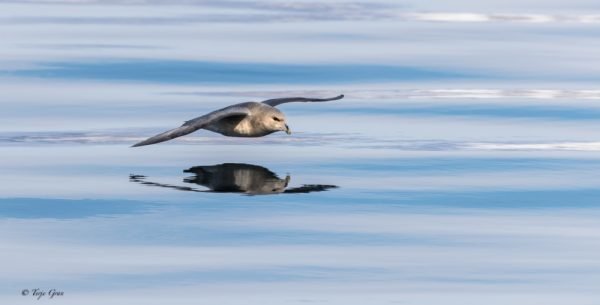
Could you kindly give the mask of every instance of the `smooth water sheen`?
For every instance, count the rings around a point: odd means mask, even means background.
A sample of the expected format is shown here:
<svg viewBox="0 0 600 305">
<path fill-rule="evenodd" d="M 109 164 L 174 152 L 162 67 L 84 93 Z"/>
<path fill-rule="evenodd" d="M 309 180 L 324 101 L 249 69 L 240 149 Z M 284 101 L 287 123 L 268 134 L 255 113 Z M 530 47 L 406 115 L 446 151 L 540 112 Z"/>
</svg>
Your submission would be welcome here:
<svg viewBox="0 0 600 305">
<path fill-rule="evenodd" d="M 425 3 L 421 1 L 324 1 L 120 1 L 3 1 L 0 5 L 0 242 L 0 304 L 8 304 L 402 304 L 523 304 L 597 304 L 600 299 L 600 133 L 598 29 L 600 6 L 588 1 L 501 1 Z M 293 134 L 278 133 L 262 138 L 227 138 L 204 130 L 173 141 L 131 149 L 130 145 L 207 112 L 233 103 L 287 96 L 329 97 L 345 93 L 343 101 L 281 105 Z"/>
</svg>

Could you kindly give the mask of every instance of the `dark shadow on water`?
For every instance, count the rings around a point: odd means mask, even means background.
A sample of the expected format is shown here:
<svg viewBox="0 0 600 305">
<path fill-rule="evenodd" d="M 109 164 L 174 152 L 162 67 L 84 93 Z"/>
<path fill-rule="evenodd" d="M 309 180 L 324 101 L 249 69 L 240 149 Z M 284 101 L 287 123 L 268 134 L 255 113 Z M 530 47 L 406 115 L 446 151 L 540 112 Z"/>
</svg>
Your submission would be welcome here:
<svg viewBox="0 0 600 305">
<path fill-rule="evenodd" d="M 130 175 L 130 181 L 149 186 L 154 186 L 174 189 L 179 191 L 202 192 L 227 193 L 238 193 L 250 195 L 263 195 L 287 193 L 307 193 L 324 191 L 339 187 L 334 185 L 306 184 L 299 187 L 288 188 L 291 178 L 289 175 L 282 179 L 268 169 L 257 165 L 238 163 L 224 163 L 224 164 L 205 166 L 195 166 L 183 171 L 194 175 L 183 179 L 183 182 L 204 187 L 205 189 L 200 189 L 196 187 L 172 185 L 148 181 L 146 176 L 140 175 Z"/>
</svg>

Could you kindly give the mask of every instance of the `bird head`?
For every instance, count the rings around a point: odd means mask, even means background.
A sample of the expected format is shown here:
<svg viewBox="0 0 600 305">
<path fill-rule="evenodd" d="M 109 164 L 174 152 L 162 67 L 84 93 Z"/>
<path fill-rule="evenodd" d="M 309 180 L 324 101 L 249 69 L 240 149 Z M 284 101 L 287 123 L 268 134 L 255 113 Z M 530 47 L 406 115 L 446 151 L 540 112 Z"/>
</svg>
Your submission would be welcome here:
<svg viewBox="0 0 600 305">
<path fill-rule="evenodd" d="M 283 131 L 287 133 L 287 134 L 291 134 L 291 132 L 288 125 L 287 124 L 285 115 L 280 111 L 274 108 L 272 112 L 271 110 L 266 116 L 265 120 L 264 120 L 266 127 L 270 130 L 274 132 L 277 131 Z"/>
</svg>

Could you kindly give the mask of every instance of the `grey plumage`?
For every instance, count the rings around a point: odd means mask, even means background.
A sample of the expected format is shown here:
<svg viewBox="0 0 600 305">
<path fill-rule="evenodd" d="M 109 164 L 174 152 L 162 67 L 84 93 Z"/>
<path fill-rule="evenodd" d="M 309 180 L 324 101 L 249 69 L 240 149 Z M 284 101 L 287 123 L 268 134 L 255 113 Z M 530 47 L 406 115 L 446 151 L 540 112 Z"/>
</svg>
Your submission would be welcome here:
<svg viewBox="0 0 600 305">
<path fill-rule="evenodd" d="M 263 101 L 262 103 L 269 105 L 273 107 L 284 103 L 295 102 L 323 102 L 337 100 L 341 99 L 345 96 L 344 95 L 341 95 L 331 98 L 318 99 L 314 98 L 295 97 L 271 99 Z"/>
<path fill-rule="evenodd" d="M 232 137 L 261 137 L 279 131 L 284 131 L 289 134 L 291 133 L 285 119 L 285 115 L 279 110 L 275 106 L 285 103 L 294 102 L 322 102 L 336 100 L 343 98 L 343 94 L 335 97 L 322 99 L 297 97 L 270 99 L 260 103 L 254 102 L 250 102 L 242 103 L 226 107 L 187 121 L 180 127 L 167 131 L 149 138 L 132 146 L 135 147 L 154 144 L 170 140 L 193 132 L 200 129 L 204 129 Z"/>
</svg>

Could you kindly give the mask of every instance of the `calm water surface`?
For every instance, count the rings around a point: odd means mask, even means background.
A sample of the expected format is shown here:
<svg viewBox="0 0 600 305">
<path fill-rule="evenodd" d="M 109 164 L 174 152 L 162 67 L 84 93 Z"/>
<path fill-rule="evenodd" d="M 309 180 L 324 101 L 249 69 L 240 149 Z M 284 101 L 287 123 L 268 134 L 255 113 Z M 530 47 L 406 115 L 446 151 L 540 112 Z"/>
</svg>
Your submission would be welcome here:
<svg viewBox="0 0 600 305">
<path fill-rule="evenodd" d="M 0 254 L 0 303 L 8 304 L 394 304 L 597 304 L 600 299 L 600 207 L 600 118 L 596 36 L 600 6 L 582 0 L 563 5 L 530 1 L 487 1 L 477 4 L 461 1 L 445 4 L 377 2 L 131 1 L 6 1 L 0 4 L 0 36 L 4 37 L 0 60 Z M 320 104 L 287 104 L 279 107 L 286 113 L 293 135 L 279 133 L 258 139 L 225 138 L 206 131 L 158 145 L 131 149 L 129 145 L 209 111 L 234 103 L 284 96 L 332 96 L 345 93 L 345 100 Z M 64 291 L 63 296 L 33 296 L 35 289 Z"/>
</svg>

